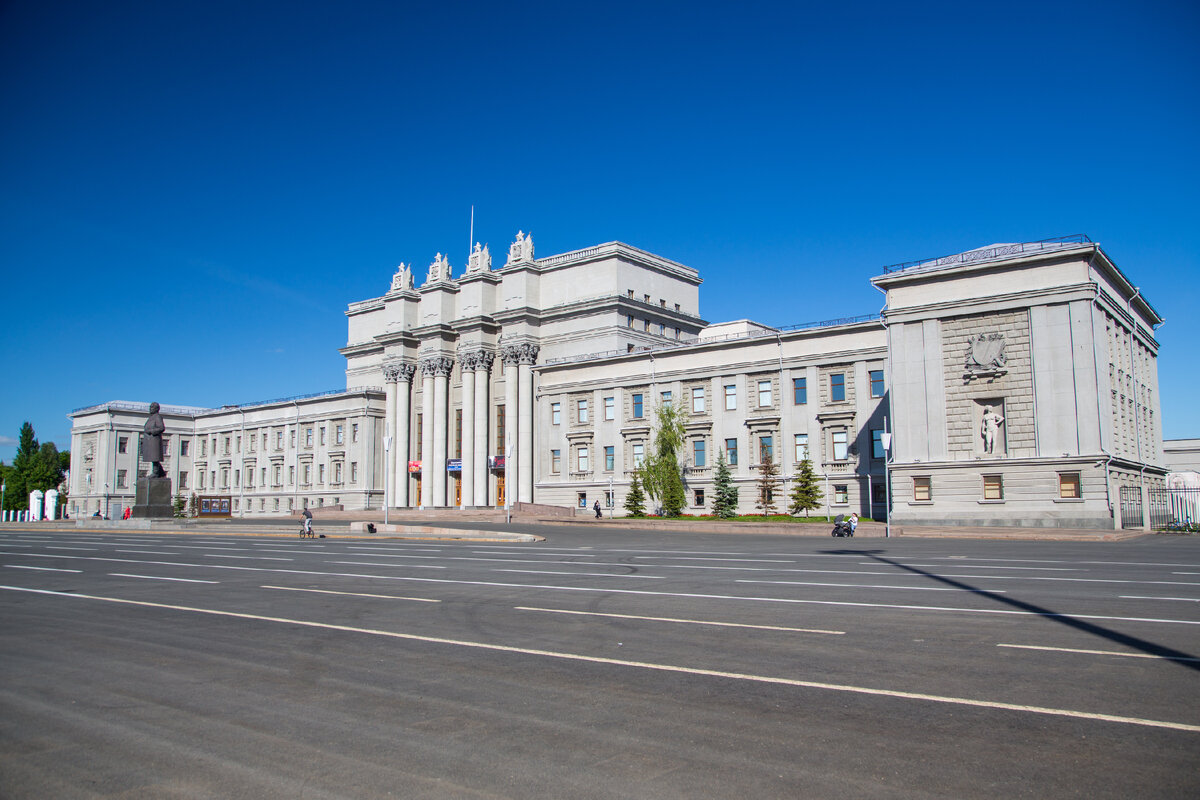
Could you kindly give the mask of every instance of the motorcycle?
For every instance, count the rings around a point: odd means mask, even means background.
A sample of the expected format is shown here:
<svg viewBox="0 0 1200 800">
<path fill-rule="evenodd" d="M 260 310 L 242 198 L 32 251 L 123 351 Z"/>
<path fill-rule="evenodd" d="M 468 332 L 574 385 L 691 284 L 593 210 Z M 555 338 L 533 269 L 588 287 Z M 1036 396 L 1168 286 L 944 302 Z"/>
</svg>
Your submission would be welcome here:
<svg viewBox="0 0 1200 800">
<path fill-rule="evenodd" d="M 836 515 L 834 522 L 834 526 L 830 536 L 837 537 L 847 537 L 852 538 L 854 533 L 850 523 L 846 521 L 844 515 Z"/>
</svg>

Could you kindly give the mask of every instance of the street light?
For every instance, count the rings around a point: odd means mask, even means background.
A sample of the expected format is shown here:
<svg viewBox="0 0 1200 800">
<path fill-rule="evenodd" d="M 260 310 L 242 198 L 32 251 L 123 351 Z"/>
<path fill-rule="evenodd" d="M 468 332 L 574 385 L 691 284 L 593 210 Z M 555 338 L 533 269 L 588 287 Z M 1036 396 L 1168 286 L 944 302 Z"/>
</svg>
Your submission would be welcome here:
<svg viewBox="0 0 1200 800">
<path fill-rule="evenodd" d="M 390 456 L 390 450 L 392 439 L 391 435 L 385 435 L 383 439 L 385 454 L 385 475 L 384 498 L 384 526 L 388 524 L 389 491 L 390 485 L 390 467 L 391 463 Z"/>
<path fill-rule="evenodd" d="M 104 519 L 108 519 L 109 513 L 109 485 L 106 481 L 104 485 L 105 495 L 105 508 Z"/>
<path fill-rule="evenodd" d="M 887 418 L 885 415 L 884 420 L 884 431 L 881 435 L 881 444 L 885 452 L 885 506 L 886 522 L 885 537 L 890 539 L 891 504 L 890 506 L 890 466 L 892 435 L 887 429 Z"/>
</svg>

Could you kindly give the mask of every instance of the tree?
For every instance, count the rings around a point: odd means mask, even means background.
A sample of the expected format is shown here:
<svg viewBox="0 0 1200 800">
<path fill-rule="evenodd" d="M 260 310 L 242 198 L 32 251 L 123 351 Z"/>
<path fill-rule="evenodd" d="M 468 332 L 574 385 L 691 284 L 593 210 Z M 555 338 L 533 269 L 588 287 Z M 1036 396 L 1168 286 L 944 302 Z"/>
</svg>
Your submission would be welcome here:
<svg viewBox="0 0 1200 800">
<path fill-rule="evenodd" d="M 193 492 L 188 499 L 186 516 L 191 517 L 196 517 L 198 514 L 198 507 L 199 507 L 197 494 Z"/>
<path fill-rule="evenodd" d="M 683 447 L 686 433 L 682 414 L 671 403 L 658 406 L 656 428 L 653 438 L 652 450 L 641 469 L 646 492 L 661 504 L 665 516 L 674 517 L 680 514 L 686 501 L 678 453 Z"/>
<path fill-rule="evenodd" d="M 181 518 L 186 516 L 186 507 L 187 501 L 182 493 L 177 493 L 177 494 L 173 501 L 173 507 L 174 517 Z"/>
<path fill-rule="evenodd" d="M 764 517 L 776 513 L 776 508 L 774 496 L 776 487 L 778 483 L 778 467 L 769 455 L 763 459 L 758 468 L 760 472 L 757 484 L 757 491 L 756 508 L 760 509 Z"/>
<path fill-rule="evenodd" d="M 790 496 L 789 512 L 796 516 L 803 511 L 807 518 L 808 512 L 819 507 L 823 494 L 814 471 L 810 460 L 806 457 L 800 464 L 798 473 L 794 479 L 794 484 Z"/>
<path fill-rule="evenodd" d="M 633 474 L 631 484 L 624 503 L 624 507 L 630 517 L 641 518 L 645 516 L 645 511 L 644 506 L 645 496 L 639 478 L 639 471 L 635 470 Z"/>
<path fill-rule="evenodd" d="M 714 476 L 714 489 L 713 512 L 716 517 L 723 519 L 728 519 L 736 516 L 738 503 L 738 488 L 733 485 L 731 474 L 723 450 L 718 450 L 718 456 Z"/>
<path fill-rule="evenodd" d="M 29 485 L 30 478 L 37 465 L 39 446 L 32 426 L 27 420 L 20 428 L 18 448 L 12 465 L 7 484 L 5 506 L 10 510 L 21 510 L 28 509 L 28 495 L 35 487 Z"/>
</svg>

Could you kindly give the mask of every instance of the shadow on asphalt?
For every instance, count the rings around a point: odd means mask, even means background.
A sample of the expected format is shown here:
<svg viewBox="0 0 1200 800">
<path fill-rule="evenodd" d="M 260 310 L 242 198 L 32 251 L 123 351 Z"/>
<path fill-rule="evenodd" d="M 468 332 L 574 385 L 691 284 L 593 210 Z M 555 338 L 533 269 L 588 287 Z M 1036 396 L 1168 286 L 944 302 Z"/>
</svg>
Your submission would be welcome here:
<svg viewBox="0 0 1200 800">
<path fill-rule="evenodd" d="M 820 551 L 827 554 L 864 556 L 883 564 L 890 565 L 911 573 L 924 576 L 940 583 L 987 597 L 1001 604 L 1043 617 L 1071 628 L 1156 656 L 1173 661 L 1189 669 L 1200 671 L 1200 660 L 1197 656 L 1126 634 L 1059 612 L 1005 595 L 1002 595 L 886 558 L 880 550 L 839 549 Z"/>
</svg>

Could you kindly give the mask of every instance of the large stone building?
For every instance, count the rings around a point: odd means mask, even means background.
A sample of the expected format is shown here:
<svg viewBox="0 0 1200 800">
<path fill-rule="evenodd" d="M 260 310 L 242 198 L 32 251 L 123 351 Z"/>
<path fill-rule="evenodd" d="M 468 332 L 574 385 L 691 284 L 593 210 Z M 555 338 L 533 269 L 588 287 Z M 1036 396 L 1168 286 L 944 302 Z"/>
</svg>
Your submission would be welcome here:
<svg viewBox="0 0 1200 800">
<path fill-rule="evenodd" d="M 402 263 L 384 295 L 348 306 L 346 391 L 217 409 L 164 406 L 169 454 L 166 467 L 180 493 L 225 497 L 234 516 L 288 513 L 308 505 L 351 509 L 489 507 L 512 501 L 567 506 L 622 505 L 633 472 L 650 446 L 655 408 L 669 402 L 684 412 L 687 435 L 683 464 L 690 512 L 712 507 L 712 469 L 718 450 L 728 454 L 744 511 L 753 511 L 758 463 L 770 457 L 787 483 L 805 457 L 811 459 L 824 486 L 827 510 L 883 517 L 891 500 L 893 519 L 920 524 L 1004 524 L 1113 526 L 1116 487 L 1161 484 L 1163 469 L 1154 328 L 1162 320 L 1100 248 L 1083 237 L 986 248 L 951 257 L 890 268 L 872 282 L 887 296 L 883 314 L 779 329 L 744 320 L 711 325 L 701 318 L 697 271 L 618 241 L 537 260 L 531 238 L 519 233 L 502 268 L 493 269 L 488 249 L 477 245 L 461 277 L 439 253 L 420 287 Z M 147 404 L 113 402 L 73 412 L 71 506 L 75 516 L 131 504 L 133 477 L 146 471 L 137 443 Z"/>
</svg>

